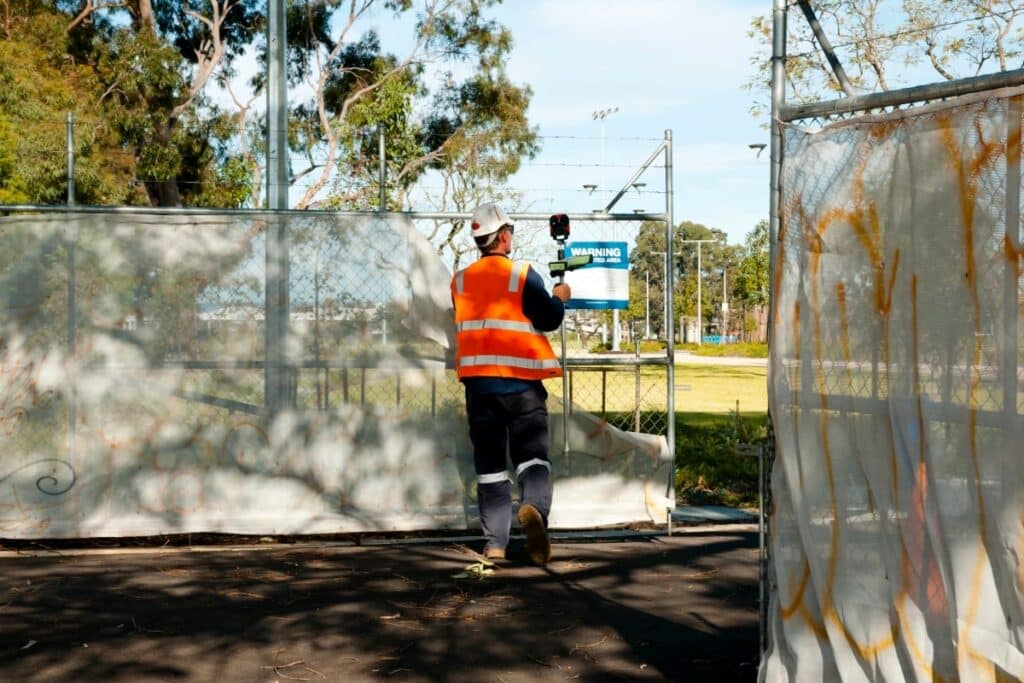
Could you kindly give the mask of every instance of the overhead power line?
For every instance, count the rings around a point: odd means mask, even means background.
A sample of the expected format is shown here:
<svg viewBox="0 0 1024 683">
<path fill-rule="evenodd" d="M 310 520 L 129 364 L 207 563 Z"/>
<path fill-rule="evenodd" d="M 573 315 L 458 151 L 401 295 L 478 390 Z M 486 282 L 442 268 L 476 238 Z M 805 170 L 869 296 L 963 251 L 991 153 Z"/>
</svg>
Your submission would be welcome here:
<svg viewBox="0 0 1024 683">
<path fill-rule="evenodd" d="M 585 168 L 617 168 L 636 169 L 637 164 L 612 164 L 590 163 L 552 162 L 523 162 L 520 166 L 529 167 L 562 167 Z M 664 168 L 664 165 L 652 165 L 647 168 Z"/>
<path fill-rule="evenodd" d="M 591 194 L 591 191 L 587 189 L 568 187 L 552 187 L 537 188 L 509 187 L 509 191 L 522 193 L 527 192 L 570 193 L 576 193 Z M 446 189 L 442 186 L 426 185 L 418 185 L 416 189 L 427 191 L 442 191 Z M 661 195 L 665 194 L 665 190 L 649 189 L 643 189 L 643 195 Z"/>
<path fill-rule="evenodd" d="M 584 136 L 562 135 L 538 135 L 538 139 L 557 139 L 587 141 L 598 141 L 602 139 L 598 136 Z M 628 136 L 620 137 L 609 136 L 604 139 L 607 141 L 633 141 L 656 142 L 660 142 L 665 138 L 639 137 L 630 137 Z"/>
</svg>

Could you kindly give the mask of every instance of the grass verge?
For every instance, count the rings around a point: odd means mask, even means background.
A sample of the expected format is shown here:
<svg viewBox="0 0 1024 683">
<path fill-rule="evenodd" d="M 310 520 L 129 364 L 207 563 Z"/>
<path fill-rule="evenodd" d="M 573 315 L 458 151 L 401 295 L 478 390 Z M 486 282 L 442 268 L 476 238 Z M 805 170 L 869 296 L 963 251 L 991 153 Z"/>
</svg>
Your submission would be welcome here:
<svg viewBox="0 0 1024 683">
<path fill-rule="evenodd" d="M 758 499 L 758 458 L 736 453 L 738 446 L 767 443 L 767 414 L 763 412 L 733 413 L 676 412 L 676 462 L 675 485 L 678 503 L 696 505 L 717 504 L 738 507 L 756 507 Z"/>
</svg>

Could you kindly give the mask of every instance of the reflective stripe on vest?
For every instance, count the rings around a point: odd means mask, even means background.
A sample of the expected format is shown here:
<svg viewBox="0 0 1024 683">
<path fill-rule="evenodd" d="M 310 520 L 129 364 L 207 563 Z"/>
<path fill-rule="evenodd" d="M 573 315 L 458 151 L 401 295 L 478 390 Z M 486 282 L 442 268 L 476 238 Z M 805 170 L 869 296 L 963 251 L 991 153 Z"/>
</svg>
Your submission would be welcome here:
<svg viewBox="0 0 1024 683">
<path fill-rule="evenodd" d="M 534 334 L 544 334 L 528 323 L 497 319 L 486 319 L 482 320 L 467 320 L 457 325 L 457 331 L 479 330 L 486 329 L 497 329 L 529 333 Z"/>
<path fill-rule="evenodd" d="M 458 362 L 459 367 L 468 367 L 484 365 L 500 365 L 534 370 L 557 369 L 561 367 L 558 359 L 546 360 L 541 360 L 503 355 L 477 355 L 460 358 Z"/>
<path fill-rule="evenodd" d="M 514 293 L 518 292 L 520 279 L 525 278 L 526 269 L 529 267 L 525 262 L 520 264 L 514 264 L 510 274 L 509 287 L 509 292 Z"/>
<path fill-rule="evenodd" d="M 524 278 L 526 270 L 530 265 L 527 263 L 513 264 L 510 274 L 508 289 L 510 293 L 517 293 L 519 289 L 519 281 Z M 464 274 L 466 269 L 462 269 L 457 272 L 454 277 L 456 292 L 461 295 L 464 291 Z"/>
</svg>

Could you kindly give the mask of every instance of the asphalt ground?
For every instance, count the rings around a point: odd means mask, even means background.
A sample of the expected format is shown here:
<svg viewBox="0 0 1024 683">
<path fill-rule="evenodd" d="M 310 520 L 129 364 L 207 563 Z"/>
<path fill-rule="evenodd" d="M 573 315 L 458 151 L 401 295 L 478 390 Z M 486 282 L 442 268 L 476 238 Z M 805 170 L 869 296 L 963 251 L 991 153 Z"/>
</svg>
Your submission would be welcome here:
<svg viewBox="0 0 1024 683">
<path fill-rule="evenodd" d="M 758 529 L 750 524 L 678 528 L 675 533 L 555 534 L 553 562 L 542 568 L 527 564 L 519 542 L 510 548 L 510 560 L 484 578 L 453 578 L 476 560 L 466 549 L 480 548 L 477 540 L 419 539 L 351 543 L 306 541 L 283 544 L 45 550 L 30 543 L 0 551 L 0 681 L 138 682 L 165 681 L 505 681 L 754 681 L 758 662 Z"/>
</svg>

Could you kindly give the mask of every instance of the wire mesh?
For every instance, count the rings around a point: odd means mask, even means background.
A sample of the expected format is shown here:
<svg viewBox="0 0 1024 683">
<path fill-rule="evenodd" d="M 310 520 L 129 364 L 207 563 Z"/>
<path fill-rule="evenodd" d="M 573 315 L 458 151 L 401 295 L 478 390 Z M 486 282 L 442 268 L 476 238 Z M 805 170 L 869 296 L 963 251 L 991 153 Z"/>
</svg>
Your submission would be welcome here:
<svg viewBox="0 0 1024 683">
<path fill-rule="evenodd" d="M 10 218 L 5 235 L 9 254 L 28 255 L 21 268 L 40 267 L 37 299 L 17 321 L 23 342 L 38 347 L 62 347 L 69 318 L 74 328 L 132 342 L 139 356 L 114 360 L 137 369 L 172 369 L 188 373 L 187 390 L 260 407 L 263 403 L 260 370 L 265 360 L 264 280 L 267 276 L 263 241 L 265 218 L 179 215 L 172 219 L 158 215 L 138 215 L 110 230 L 104 220 L 43 219 L 43 226 L 17 230 Z M 374 404 L 430 413 L 462 392 L 443 371 L 447 353 L 441 345 L 424 340 L 402 320 L 406 310 L 389 271 L 388 256 L 405 247 L 393 232 L 353 229 L 353 219 L 332 215 L 289 219 L 289 361 L 298 375 L 295 401 L 300 409 L 324 409 L 344 403 Z M 592 371 L 617 379 L 609 385 L 579 378 L 573 395 L 586 410 L 664 410 L 665 378 L 639 366 Z M 580 311 L 568 315 L 568 358 L 600 360 L 595 353 L 611 335 L 612 315 L 603 311 Z M 546 221 L 517 221 L 516 259 L 528 261 L 551 284 L 547 261 L 554 260 L 556 244 L 547 236 Z M 579 240 L 632 242 L 642 222 L 594 220 L 574 223 L 572 238 Z M 477 255 L 465 242 L 444 254 L 452 267 L 464 266 Z M 627 350 L 640 340 L 632 336 L 638 322 L 623 310 L 620 323 Z M 68 273 L 68 247 L 76 244 L 75 274 Z M 67 281 L 74 281 L 76 306 L 69 308 Z M 665 422 L 665 418 L 642 418 L 640 429 Z M 446 228 L 461 226 L 458 218 L 439 220 Z M 559 333 L 550 334 L 553 346 L 560 347 Z M 12 278 L 16 263 L 5 264 Z"/>
<path fill-rule="evenodd" d="M 812 168 L 788 167 L 784 179 L 784 194 L 800 201 L 782 208 L 780 239 L 784 253 L 797 256 L 788 263 L 789 276 L 813 284 L 801 289 L 796 299 L 802 313 L 799 327 L 800 347 L 814 357 L 791 359 L 783 376 L 790 387 L 814 394 L 886 400 L 892 395 L 920 395 L 924 401 L 1002 411 L 1003 316 L 1007 168 L 1004 154 L 990 153 L 1005 132 L 1008 119 L 1002 114 L 993 115 L 987 102 L 983 101 L 964 107 L 977 123 L 965 129 L 961 138 L 950 142 L 949 154 L 962 155 L 956 162 L 970 169 L 971 220 L 975 225 L 962 226 L 961 217 L 951 212 L 941 228 L 959 243 L 971 242 L 963 251 L 933 252 L 937 259 L 925 265 L 919 245 L 935 228 L 926 216 L 915 216 L 915 209 L 939 197 L 922 186 L 915 202 L 894 203 L 888 216 L 869 218 L 866 198 L 888 193 L 890 156 L 863 137 L 871 125 L 885 127 L 891 148 L 913 145 L 908 120 L 918 129 L 945 126 L 945 111 L 922 112 L 890 123 L 856 122 L 828 131 L 833 148 L 827 162 Z M 898 311 L 894 320 L 878 313 L 886 304 L 887 288 L 910 286 L 903 274 L 909 271 L 931 272 L 936 268 L 972 273 L 977 282 L 969 289 L 947 282 L 918 287 L 913 310 Z M 912 347 L 890 341 L 897 326 L 912 325 L 911 314 L 922 329 L 955 329 L 955 333 L 928 337 Z M 951 297 L 960 302 L 963 314 L 952 321 L 943 318 Z M 992 232 L 980 231 L 977 225 L 996 225 Z M 965 252 L 973 259 L 967 267 L 962 263 Z M 828 208 L 807 209 L 818 201 Z M 907 163 L 925 164 L 923 156 Z M 848 221 L 855 226 L 851 233 L 844 229 Z M 791 129 L 796 138 L 804 134 L 797 128 Z"/>
<path fill-rule="evenodd" d="M 775 470 L 771 500 L 773 592 L 772 635 L 777 641 L 766 658 L 768 677 L 806 661 L 822 662 L 820 648 L 801 649 L 821 623 L 846 634 L 825 653 L 832 677 L 843 677 L 846 658 L 884 631 L 928 633 L 927 646 L 956 641 L 945 625 L 972 620 L 983 600 L 997 641 L 1012 642 L 1012 629 L 998 630 L 1017 606 L 1000 592 L 1018 574 L 1017 554 L 980 553 L 998 569 L 990 594 L 973 590 L 970 608 L 957 592 L 976 565 L 959 552 L 964 547 L 988 548 L 990 537 L 1015 548 L 1019 539 L 1003 533 L 988 513 L 1007 500 L 1019 500 L 1019 480 L 1006 474 L 1019 458 L 1013 435 L 1020 429 L 1020 147 L 1021 107 L 1018 95 L 971 98 L 948 106 L 851 119 L 815 133 L 786 129 L 775 274 L 771 398 L 773 438 L 782 466 Z M 871 654 L 870 665 L 897 678 L 913 677 L 925 668 L 949 678 L 979 677 L 954 656 L 940 662 L 901 660 L 901 634 Z M 890 605 L 899 590 L 924 610 L 898 622 L 887 608 L 861 611 L 853 605 Z M 894 582 L 886 571 L 906 557 L 925 558 Z"/>
<path fill-rule="evenodd" d="M 226 503 L 260 481 L 296 482 L 316 494 L 306 505 L 329 507 L 307 519 L 281 508 L 276 519 L 294 519 L 299 532 L 332 524 L 425 527 L 465 523 L 465 506 L 452 507 L 472 489 L 472 461 L 453 455 L 469 451 L 463 389 L 452 370 L 450 272 L 422 231 L 402 215 L 184 211 L 172 212 L 72 210 L 37 214 L 22 210 L 0 218 L 0 282 L 6 295 L 0 311 L 0 424 L 9 459 L 2 476 L 18 493 L 21 509 L 8 526 L 19 534 L 88 536 L 94 532 L 146 534 L 175 529 L 264 530 L 268 512 L 251 513 L 245 502 Z M 597 415 L 603 439 L 609 427 L 658 435 L 666 434 L 667 367 L 640 367 L 647 359 L 617 354 L 619 363 L 598 372 L 604 356 L 590 351 L 603 312 L 570 319 L 568 356 L 574 388 L 571 412 Z M 288 376 L 278 414 L 268 400 L 269 320 L 286 315 L 280 367 Z M 553 245 L 541 233 L 547 222 L 532 218 L 516 223 L 522 249 L 545 279 Z M 613 453 L 645 464 L 629 476 L 664 467 L 661 442 L 646 437 L 624 441 Z M 633 220 L 613 227 L 597 220 L 575 227 L 574 238 L 632 240 L 641 222 Z M 267 257 L 265 235 L 274 221 L 286 222 L 287 262 L 282 270 Z M 278 310 L 266 306 L 268 284 L 278 278 L 288 281 L 289 300 Z M 373 453 L 374 466 L 340 464 L 353 448 Z M 112 502 L 128 511 L 109 520 L 101 518 Z M 375 497 L 369 494 L 388 481 L 402 483 Z M 561 395 L 560 381 L 548 381 L 549 394 Z M 589 439 L 590 435 L 574 425 L 573 438 Z M 552 345 L 560 350 L 561 334 L 551 334 Z M 85 486 L 83 498 L 64 496 Z M 358 510 L 346 521 L 336 516 Z"/>
</svg>

